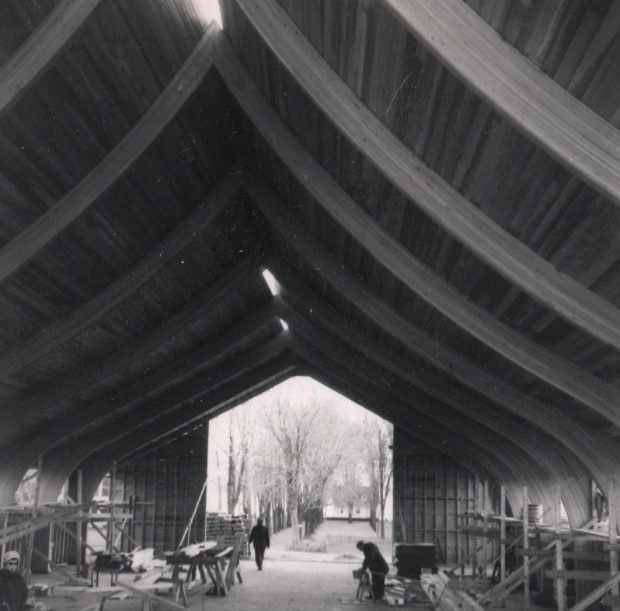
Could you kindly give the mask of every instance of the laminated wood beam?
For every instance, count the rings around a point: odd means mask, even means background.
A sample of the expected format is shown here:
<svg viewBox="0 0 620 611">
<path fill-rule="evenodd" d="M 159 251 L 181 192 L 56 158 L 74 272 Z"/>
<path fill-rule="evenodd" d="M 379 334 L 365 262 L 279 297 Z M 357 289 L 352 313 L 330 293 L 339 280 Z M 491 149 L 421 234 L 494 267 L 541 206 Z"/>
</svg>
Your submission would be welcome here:
<svg viewBox="0 0 620 611">
<path fill-rule="evenodd" d="M 0 358 L 0 379 L 4 379 L 62 344 L 70 340 L 116 305 L 133 294 L 197 236 L 207 230 L 227 205 L 241 189 L 245 179 L 243 173 L 236 173 L 227 175 L 215 185 L 205 199 L 167 236 L 155 245 L 151 249 L 139 262 L 100 293 L 65 317 L 44 328 L 22 344 L 6 351 Z"/>
<path fill-rule="evenodd" d="M 363 104 L 321 57 L 275 0 L 235 0 L 257 31 L 282 64 L 298 82 L 304 91 L 346 137 L 404 194 L 444 229 L 499 273 L 518 286 L 531 297 L 604 343 L 620 348 L 620 311 L 610 303 L 555 269 L 552 265 L 503 229 L 425 165 Z M 275 118 L 274 112 L 235 58 L 222 36 L 217 45 L 216 65 L 228 87 L 260 133 L 291 170 L 310 191 L 314 186 L 315 177 L 308 177 L 305 166 L 307 152 L 294 155 L 289 143 L 290 135 L 282 140 L 283 127 L 270 134 Z M 341 200 L 335 200 L 328 208 L 328 213 L 349 232 L 355 234 L 350 218 L 338 213 Z M 380 249 L 385 255 L 397 244 L 387 233 L 382 232 Z M 620 185 L 620 153 L 616 158 L 616 186 Z"/>
<path fill-rule="evenodd" d="M 156 369 L 116 392 L 110 392 L 101 400 L 79 407 L 64 415 L 61 422 L 55 422 L 39 434 L 35 434 L 33 442 L 29 441 L 22 447 L 41 447 L 48 453 L 58 444 L 65 442 L 68 436 L 82 435 L 89 431 L 96 430 L 105 423 L 123 416 L 146 395 L 155 393 L 207 367 L 213 360 L 223 358 L 226 353 L 247 340 L 254 333 L 274 320 L 275 308 L 269 304 L 219 336 L 189 353 L 184 353 L 167 366 Z"/>
<path fill-rule="evenodd" d="M 225 303 L 258 275 L 261 257 L 240 261 L 204 290 L 202 294 L 160 325 L 131 343 L 123 346 L 119 351 L 105 357 L 96 362 L 85 364 L 81 374 L 59 384 L 57 380 L 52 388 L 45 388 L 36 394 L 24 400 L 5 406 L 6 413 L 21 413 L 22 417 L 15 432 L 5 426 L 0 434 L 0 440 L 4 443 L 27 425 L 27 416 L 30 412 L 36 417 L 48 414 L 53 417 L 58 406 L 72 398 L 81 391 L 98 384 L 110 377 L 121 374 L 147 354 L 203 316 L 209 309 Z"/>
<path fill-rule="evenodd" d="M 290 354 L 285 354 L 255 368 L 216 390 L 208 396 L 185 407 L 182 416 L 176 412 L 133 432 L 130 445 L 126 438 L 122 438 L 91 454 L 80 463 L 80 467 L 87 475 L 85 486 L 85 498 L 91 498 L 104 475 L 109 469 L 114 457 L 119 462 L 126 461 L 146 451 L 153 449 L 168 439 L 180 433 L 185 427 L 207 416 L 211 417 L 259 394 L 278 384 L 295 372 L 296 365 L 292 364 Z M 58 484 L 45 492 L 49 496 L 58 495 Z"/>
<path fill-rule="evenodd" d="M 412 381 L 410 376 L 401 382 L 404 392 L 394 378 L 384 383 L 387 372 L 393 370 L 379 358 L 363 354 L 363 349 L 352 339 L 353 346 L 341 337 L 329 335 L 318 326 L 311 323 L 289 306 L 283 306 L 282 317 L 288 324 L 293 333 L 315 349 L 317 359 L 328 359 L 356 372 L 365 372 L 364 377 L 375 381 L 379 397 L 390 395 L 407 407 L 409 413 L 421 414 L 448 427 L 452 427 L 471 441 L 488 450 L 508 464 L 511 460 L 522 474 L 537 472 L 539 481 L 542 474 L 550 482 L 570 479 L 574 477 L 590 482 L 582 464 L 558 453 L 548 446 L 545 455 L 537 446 L 538 442 L 518 427 L 507 427 L 499 417 L 495 420 L 477 416 L 475 406 L 458 408 L 453 401 L 447 402 L 429 392 L 415 390 L 417 381 Z M 566 496 L 566 506 L 572 520 L 579 521 L 586 518 L 589 510 L 589 500 L 580 486 L 574 485 Z M 542 498 L 548 493 L 547 489 L 539 487 L 538 494 Z M 380 353 L 383 347 L 377 347 L 375 353 Z M 343 331 L 343 335 L 347 335 L 348 331 Z M 314 307 L 311 315 L 315 316 Z M 395 374 L 400 377 L 401 371 Z"/>
<path fill-rule="evenodd" d="M 574 97 L 509 44 L 468 6 L 459 0 L 386 0 L 387 5 L 414 37 L 423 43 L 438 59 L 496 110 L 551 156 L 615 204 L 620 206 L 620 131 Z"/>
<path fill-rule="evenodd" d="M 260 365 L 275 359 L 286 349 L 286 339 L 282 333 L 259 347 L 229 359 L 208 370 L 198 378 L 187 383 L 180 388 L 171 388 L 156 398 L 141 405 L 119 419 L 108 422 L 94 430 L 46 454 L 46 462 L 57 467 L 49 481 L 56 482 L 62 473 L 66 478 L 85 458 L 117 441 L 122 440 L 130 450 L 135 446 L 134 436 L 136 432 L 146 430 L 165 432 L 171 425 L 189 419 L 183 413 L 183 407 L 194 404 L 200 408 L 205 416 L 208 411 L 209 397 L 220 387 L 234 382 Z M 42 485 L 49 485 L 48 480 L 44 479 Z M 115 460 L 119 457 L 111 455 L 110 460 Z"/>
<path fill-rule="evenodd" d="M 319 352 L 299 337 L 293 337 L 291 344 L 296 353 L 308 364 L 309 370 L 317 380 L 388 420 L 442 453 L 452 457 L 467 468 L 477 473 L 482 477 L 498 481 L 506 481 L 510 486 L 519 481 L 519 476 L 511 464 L 507 464 L 503 457 L 498 457 L 485 446 L 473 442 L 465 436 L 455 432 L 453 426 L 447 426 L 421 412 L 417 412 L 372 384 L 368 376 L 364 376 L 329 356 Z"/>
<path fill-rule="evenodd" d="M 429 338 L 375 297 L 349 272 L 342 266 L 335 263 L 295 220 L 273 191 L 263 183 L 249 181 L 247 189 L 248 194 L 263 213 L 283 240 L 313 268 L 319 270 L 322 277 L 368 318 L 384 329 L 399 342 L 404 343 L 413 351 L 445 372 L 525 418 L 542 426 L 544 430 L 554 435 L 566 431 L 570 437 L 570 443 L 583 448 L 583 436 L 588 433 L 578 425 L 572 426 L 570 420 L 559 409 L 544 405 L 519 392 L 487 372 L 471 364 L 463 357 L 441 346 L 433 339 Z M 605 394 L 617 392 L 574 366 L 568 366 L 573 374 L 589 380 L 588 387 L 596 392 L 599 387 L 605 388 Z M 610 421 L 620 422 L 618 411 L 609 400 L 605 411 L 597 398 L 598 410 Z M 600 447 L 602 441 L 598 440 L 584 455 L 592 454 L 592 447 Z M 345 196 L 341 191 L 333 191 L 332 196 Z M 417 265 L 416 261 L 409 255 L 412 264 Z M 573 384 L 568 379 L 566 389 Z M 510 331 L 509 336 L 515 337 L 516 333 Z M 322 201 L 328 195 L 321 193 Z M 418 293 L 414 284 L 411 289 Z M 470 316 L 478 315 L 478 310 Z M 567 443 L 566 437 L 561 443 Z M 588 394 L 580 393 L 586 398 Z M 441 283 L 438 279 L 435 286 Z"/>
<path fill-rule="evenodd" d="M 0 117 L 23 95 L 52 62 L 60 51 L 83 24 L 101 0 L 62 0 L 50 13 L 33 34 L 21 45 L 17 51 L 0 70 Z"/>
<path fill-rule="evenodd" d="M 356 276 L 334 261 L 317 241 L 312 240 L 286 208 L 280 204 L 278 196 L 263 185 L 263 196 L 274 202 L 273 215 L 267 216 L 279 222 L 274 228 L 287 247 L 292 249 L 307 267 L 319 270 L 323 281 L 350 303 L 381 330 L 446 375 L 536 426 L 578 455 L 591 472 L 594 478 L 603 485 L 609 473 L 614 473 L 615 466 L 611 458 L 614 454 L 612 446 L 605 438 L 597 436 L 581 426 L 555 406 L 545 404 L 523 393 L 487 371 L 470 362 L 461 355 L 443 346 L 417 329 L 413 324 L 379 299 Z M 267 264 L 277 276 L 282 273 L 284 286 L 299 282 L 287 272 L 287 267 L 275 258 Z M 251 197 L 259 197 L 251 186 L 249 192 Z M 321 312 L 320 304 L 316 303 L 317 312 Z"/>
<path fill-rule="evenodd" d="M 579 512 L 580 521 L 585 518 L 589 504 L 580 482 L 589 481 L 588 469 L 573 448 L 562 445 L 557 449 L 550 440 L 545 442 L 543 437 L 537 438 L 535 425 L 517 427 L 507 423 L 503 413 L 484 403 L 473 393 L 469 394 L 458 388 L 453 389 L 448 381 L 427 370 L 418 373 L 408 360 L 399 353 L 384 344 L 373 341 L 350 321 L 317 298 L 310 290 L 296 282 L 294 274 L 290 273 L 281 278 L 283 286 L 295 296 L 297 301 L 303 305 L 304 311 L 303 315 L 283 297 L 276 300 L 281 309 L 281 317 L 296 330 L 301 325 L 306 327 L 305 337 L 319 338 L 329 333 L 330 338 L 321 340 L 326 344 L 334 339 L 359 353 L 385 370 L 389 371 L 405 382 L 413 405 L 420 406 L 436 401 L 441 406 L 441 411 L 452 410 L 457 429 L 456 419 L 463 416 L 482 427 L 522 448 L 540 464 L 544 464 L 553 470 L 554 481 L 566 481 L 565 500 L 575 518 Z M 308 318 L 320 323 L 320 327 L 314 326 L 308 331 Z M 283 265 L 274 270 L 278 278 L 283 270 Z"/>
<path fill-rule="evenodd" d="M 44 214 L 0 249 L 0 282 L 4 281 L 44 248 L 84 212 L 120 178 L 152 143 L 174 117 L 197 88 L 212 66 L 213 55 L 212 51 L 218 27 L 212 23 L 190 56 L 147 112 L 107 156 L 84 177 L 79 183 Z"/>
</svg>

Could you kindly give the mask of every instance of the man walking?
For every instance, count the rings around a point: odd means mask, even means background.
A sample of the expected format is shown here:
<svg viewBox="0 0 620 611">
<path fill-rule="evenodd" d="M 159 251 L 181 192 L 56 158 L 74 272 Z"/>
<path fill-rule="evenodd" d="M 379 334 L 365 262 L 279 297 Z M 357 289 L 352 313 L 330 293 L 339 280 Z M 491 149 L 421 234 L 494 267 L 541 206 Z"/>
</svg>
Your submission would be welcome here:
<svg viewBox="0 0 620 611">
<path fill-rule="evenodd" d="M 249 542 L 253 544 L 255 556 L 255 561 L 259 571 L 262 570 L 262 567 L 265 551 L 270 546 L 269 533 L 267 527 L 263 526 L 262 518 L 259 517 L 255 526 L 251 530 L 249 538 Z"/>
</svg>

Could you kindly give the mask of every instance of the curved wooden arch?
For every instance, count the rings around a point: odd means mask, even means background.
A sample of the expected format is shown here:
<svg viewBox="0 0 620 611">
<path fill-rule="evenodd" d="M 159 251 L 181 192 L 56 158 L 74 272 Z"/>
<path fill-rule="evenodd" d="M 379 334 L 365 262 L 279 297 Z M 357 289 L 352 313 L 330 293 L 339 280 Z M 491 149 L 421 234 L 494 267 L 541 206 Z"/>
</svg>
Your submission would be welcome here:
<svg viewBox="0 0 620 611">
<path fill-rule="evenodd" d="M 492 268 L 518 286 L 531 297 L 603 342 L 620 349 L 620 311 L 607 301 L 558 271 L 548 262 L 503 229 L 425 165 L 363 104 L 321 57 L 275 0 L 267 0 L 259 3 L 252 0 L 235 0 L 266 44 L 311 99 L 358 149 L 404 194 L 431 218 Z M 281 135 L 286 129 L 221 37 L 216 47 L 216 66 L 229 89 L 257 129 L 287 166 L 335 219 L 351 232 L 350 227 L 357 225 L 344 208 L 342 196 L 326 203 L 312 191 L 328 178 L 327 172 L 308 172 L 309 157 L 289 134 Z M 395 242 L 384 231 L 378 242 Z M 367 238 L 379 231 L 375 227 Z M 370 223 L 361 223 L 368 231 Z M 620 185 L 620 170 L 617 179 Z"/>
<path fill-rule="evenodd" d="M 417 417 L 421 414 L 448 429 L 453 427 L 472 444 L 490 451 L 496 459 L 513 466 L 512 473 L 521 476 L 531 490 L 536 492 L 547 507 L 551 506 L 553 483 L 560 481 L 564 483 L 564 495 L 566 508 L 573 523 L 582 523 L 586 519 L 589 506 L 589 480 L 587 472 L 575 457 L 559 452 L 548 444 L 544 453 L 522 428 L 512 430 L 499 421 L 475 416 L 475 410 L 464 406 L 458 411 L 453 407 L 432 399 L 427 393 L 415 392 L 411 385 L 406 384 L 407 393 L 397 388 L 395 381 L 384 382 L 387 370 L 373 359 L 362 357 L 359 351 L 350 346 L 345 347 L 341 340 L 333 340 L 315 326 L 311 326 L 290 308 L 285 308 L 287 312 L 286 320 L 295 335 L 300 337 L 304 343 L 312 346 L 321 359 L 329 362 L 327 369 L 336 368 L 335 363 L 353 375 L 365 380 L 374 380 L 373 385 L 379 389 L 382 396 L 410 407 Z M 376 370 L 368 368 L 371 360 L 375 362 Z M 299 342 L 293 345 L 299 351 Z"/>
<path fill-rule="evenodd" d="M 207 196 L 171 233 L 158 243 L 131 269 L 112 283 L 101 293 L 82 305 L 67 316 L 54 322 L 15 348 L 7 350 L 0 358 L 0 379 L 6 378 L 74 337 L 112 308 L 135 292 L 161 269 L 181 249 L 187 246 L 194 237 L 207 230 L 217 217 L 241 189 L 245 179 L 243 174 L 237 172 L 226 176 L 216 184 Z"/>
<path fill-rule="evenodd" d="M 219 27 L 212 23 L 190 56 L 148 111 L 106 157 L 85 176 L 78 184 L 45 213 L 0 249 L 0 283 L 17 271 L 64 230 L 87 209 L 110 187 L 117 181 L 156 138 L 194 92 L 212 66 L 213 48 Z"/>
<path fill-rule="evenodd" d="M 77 3 L 73 0 L 61 0 L 39 27 L 26 41 L 0 70 L 0 117 L 23 95 L 52 62 L 60 51 L 85 22 L 101 0 L 81 0 Z"/>
<path fill-rule="evenodd" d="M 44 388 L 39 392 L 32 396 L 5 407 L 6 413 L 19 413 L 24 414 L 16 430 L 22 430 L 26 423 L 26 416 L 30 413 L 40 416 L 46 413 L 53 415 L 57 408 L 68 402 L 83 389 L 96 385 L 107 378 L 119 374 L 146 355 L 160 346 L 162 342 L 178 333 L 201 317 L 211 308 L 226 301 L 231 295 L 240 290 L 258 274 L 261 258 L 242 260 L 228 270 L 212 284 L 205 289 L 203 293 L 158 327 L 100 361 L 86 365 L 81 375 L 74 376 L 62 384 Z M 10 428 L 5 426 L 0 433 L 1 445 L 12 439 L 12 435 L 17 433 Z"/>
<path fill-rule="evenodd" d="M 507 43 L 466 4 L 458 0 L 386 0 L 386 4 L 412 34 L 426 46 L 452 71 L 502 115 L 559 162 L 618 206 L 620 205 L 620 132 L 614 127 L 574 97 Z"/>
<path fill-rule="evenodd" d="M 147 405 L 133 412 L 130 418 L 106 424 L 98 430 L 67 445 L 56 448 L 45 457 L 45 462 L 51 467 L 45 471 L 40 484 L 40 497 L 42 502 L 52 502 L 57 496 L 69 475 L 79 466 L 87 461 L 90 456 L 105 456 L 108 464 L 135 448 L 172 433 L 177 428 L 199 419 L 231 402 L 236 403 L 252 389 L 257 392 L 288 377 L 292 369 L 285 355 L 286 343 L 281 336 L 270 344 L 234 360 L 232 365 L 228 363 L 214 368 L 212 375 L 226 376 L 216 388 L 207 387 L 200 390 L 197 383 L 193 388 L 177 394 L 176 400 L 172 394 L 157 406 Z"/>
<path fill-rule="evenodd" d="M 322 342 L 327 343 L 333 338 L 350 349 L 359 353 L 382 368 L 406 382 L 413 401 L 420 402 L 427 396 L 449 408 L 452 412 L 460 414 L 497 434 L 510 440 L 540 463 L 550 462 L 557 473 L 586 474 L 588 470 L 581 457 L 571 448 L 558 444 L 557 448 L 552 448 L 553 442 L 546 432 L 528 423 L 522 428 L 505 423 L 504 414 L 495 410 L 472 393 L 464 393 L 462 389 L 453 389 L 450 380 L 426 370 L 421 374 L 414 371 L 409 361 L 396 351 L 382 343 L 371 340 L 345 318 L 314 297 L 309 289 L 296 287 L 293 291 L 299 303 L 303 303 L 304 313 L 298 313 L 298 306 L 289 305 L 284 296 L 278 301 L 281 305 L 281 317 L 296 329 L 301 325 L 307 341 L 311 342 L 322 336 Z M 289 289 L 293 274 L 289 274 L 282 285 Z M 309 318 L 320 323 L 321 329 L 315 326 L 310 328 Z M 572 493 L 579 494 L 581 489 L 575 489 Z M 540 432 L 540 438 L 536 439 L 536 432 Z M 576 481 L 571 478 L 569 483 Z"/>
<path fill-rule="evenodd" d="M 262 183 L 259 191 L 251 183 L 247 190 L 253 200 L 264 213 L 279 236 L 310 268 L 319 270 L 322 278 L 336 291 L 388 334 L 442 371 L 454 376 L 461 382 L 553 435 L 563 444 L 573 447 L 585 457 L 593 453 L 593 448 L 602 448 L 596 453 L 597 461 L 589 463 L 598 480 L 604 482 L 609 474 L 614 472 L 614 465 L 606 451 L 611 447 L 605 439 L 596 437 L 575 423 L 558 409 L 538 402 L 518 391 L 498 378 L 468 362 L 462 357 L 438 344 L 419 331 L 416 327 L 374 296 L 359 280 L 325 254 L 325 250 L 304 231 L 286 208 L 279 203 L 279 197 Z"/>
<path fill-rule="evenodd" d="M 422 422 L 424 438 L 434 439 L 437 447 L 459 451 L 466 455 L 474 456 L 494 481 L 512 486 L 512 490 L 522 490 L 528 481 L 523 478 L 529 467 L 533 468 L 526 455 L 515 446 L 515 454 L 499 451 L 496 442 L 491 440 L 487 443 L 453 431 L 450 424 L 435 414 L 425 413 L 410 405 L 402 405 L 399 397 L 393 396 L 388 388 L 377 386 L 370 381 L 378 378 L 373 375 L 361 375 L 350 368 L 349 363 L 345 364 L 321 353 L 321 358 L 317 359 L 317 350 L 306 348 L 301 340 L 297 340 L 294 345 L 295 351 L 325 376 L 348 381 L 362 398 L 356 399 L 363 405 L 368 405 L 369 399 L 376 404 L 383 405 L 385 410 L 386 402 L 393 409 L 398 408 L 398 413 L 411 414 L 411 419 L 418 424 Z M 539 481 L 530 482 L 532 498 L 544 504 L 549 503 L 550 480 L 543 484 Z M 390 418 L 388 414 L 382 416 Z"/>
</svg>

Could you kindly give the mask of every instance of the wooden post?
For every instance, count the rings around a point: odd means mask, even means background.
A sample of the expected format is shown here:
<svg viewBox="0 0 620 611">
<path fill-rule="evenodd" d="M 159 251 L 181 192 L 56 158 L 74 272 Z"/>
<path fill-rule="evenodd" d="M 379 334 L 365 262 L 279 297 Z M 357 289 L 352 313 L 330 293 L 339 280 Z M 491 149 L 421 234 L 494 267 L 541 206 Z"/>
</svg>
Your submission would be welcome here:
<svg viewBox="0 0 620 611">
<path fill-rule="evenodd" d="M 558 485 L 555 490 L 554 509 L 554 522 L 555 532 L 557 536 L 555 544 L 555 567 L 557 571 L 564 571 L 563 554 L 563 549 L 562 540 L 560 536 L 562 519 L 561 514 L 561 489 Z M 565 580 L 557 577 L 556 582 L 556 601 L 558 611 L 566 611 Z"/>
<path fill-rule="evenodd" d="M 505 486 L 501 486 L 500 491 L 500 583 L 504 582 L 506 575 L 506 543 L 505 545 L 506 537 L 506 491 Z"/>
<path fill-rule="evenodd" d="M 83 542 L 82 531 L 82 521 L 81 519 L 82 511 L 81 507 L 78 511 L 76 518 L 76 576 L 81 578 L 82 552 L 82 546 Z M 82 470 L 78 468 L 77 475 L 77 502 L 80 506 L 82 503 Z"/>
<path fill-rule="evenodd" d="M 482 503 L 482 520 L 483 524 L 482 527 L 483 535 L 482 566 L 482 576 L 483 580 L 486 579 L 488 558 L 487 549 L 488 508 L 489 494 L 489 487 L 488 480 L 484 480 L 482 494 L 483 492 Z"/>
<path fill-rule="evenodd" d="M 108 553 L 113 554 L 114 552 L 114 539 L 115 535 L 114 528 L 114 517 L 115 509 L 114 505 L 115 501 L 116 473 L 116 461 L 113 462 L 110 485 L 110 518 L 107 531 L 108 531 L 108 544 L 107 542 Z"/>
<path fill-rule="evenodd" d="M 38 513 L 38 509 L 41 477 L 43 466 L 43 456 L 41 453 L 38 458 L 36 479 L 35 486 L 35 491 L 32 510 L 32 519 L 35 520 Z M 33 531 L 28 539 L 27 553 L 26 554 L 24 565 L 25 576 L 27 585 L 30 585 L 31 571 L 31 564 L 34 546 L 34 541 L 36 533 L 36 530 Z"/>
<path fill-rule="evenodd" d="M 607 491 L 608 515 L 610 550 L 609 554 L 610 572 L 611 577 L 618 573 L 618 553 L 616 546 L 618 541 L 617 530 L 617 508 L 616 497 L 615 480 L 611 478 L 608 482 Z M 618 597 L 620 588 L 617 582 L 611 587 L 611 597 Z M 617 604 L 612 606 L 612 609 L 620 609 Z M 616 598 L 612 598 L 612 600 L 619 600 Z"/>
<path fill-rule="evenodd" d="M 524 487 L 523 492 L 523 513 L 522 517 L 523 529 L 523 545 L 524 549 L 523 564 L 524 608 L 529 610 L 530 600 L 530 583 L 529 564 L 530 560 L 528 555 L 529 547 L 529 533 L 528 498 L 527 487 Z"/>
</svg>

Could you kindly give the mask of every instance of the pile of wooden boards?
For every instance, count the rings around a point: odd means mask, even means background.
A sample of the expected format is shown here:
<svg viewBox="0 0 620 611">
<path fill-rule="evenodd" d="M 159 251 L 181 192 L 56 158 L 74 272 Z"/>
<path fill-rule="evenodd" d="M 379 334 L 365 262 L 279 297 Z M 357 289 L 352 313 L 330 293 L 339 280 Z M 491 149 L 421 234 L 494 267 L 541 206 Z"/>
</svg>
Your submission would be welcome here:
<svg viewBox="0 0 620 611">
<path fill-rule="evenodd" d="M 241 557 L 248 558 L 249 552 L 248 538 L 252 523 L 249 518 L 223 515 L 210 513 L 207 516 L 207 539 L 218 542 L 222 547 L 234 547 L 237 537 L 242 535 L 242 542 L 240 552 Z"/>
<path fill-rule="evenodd" d="M 409 603 L 418 600 L 423 593 L 421 592 L 419 582 L 413 580 L 408 578 L 397 576 L 396 577 L 388 576 L 385 583 L 385 588 L 384 597 L 389 606 L 404 606 Z"/>
<path fill-rule="evenodd" d="M 485 611 L 484 608 L 459 587 L 459 583 L 451 583 L 449 578 L 445 573 L 440 571 L 436 574 L 422 574 L 420 580 L 421 585 L 428 598 L 436 609 L 443 611 Z"/>
</svg>

